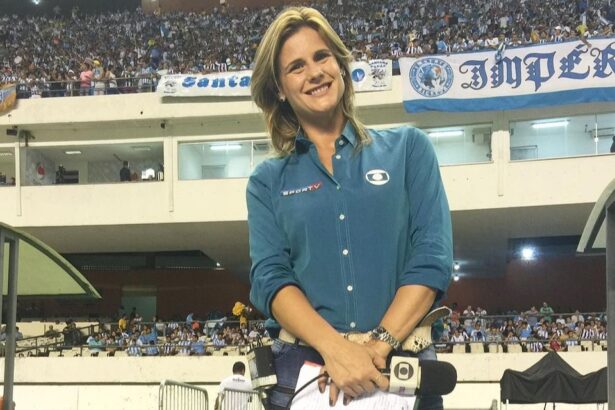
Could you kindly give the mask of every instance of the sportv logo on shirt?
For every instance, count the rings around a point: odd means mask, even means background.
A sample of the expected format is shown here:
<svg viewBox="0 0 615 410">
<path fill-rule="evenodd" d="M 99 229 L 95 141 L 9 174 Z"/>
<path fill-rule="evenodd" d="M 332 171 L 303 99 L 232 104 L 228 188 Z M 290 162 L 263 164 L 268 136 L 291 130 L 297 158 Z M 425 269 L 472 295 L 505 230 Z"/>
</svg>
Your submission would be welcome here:
<svg viewBox="0 0 615 410">
<path fill-rule="evenodd" d="M 282 196 L 288 196 L 307 192 L 311 192 L 320 189 L 322 185 L 322 182 L 317 182 L 310 185 L 309 186 L 291 190 L 285 190 L 281 191 Z"/>
<path fill-rule="evenodd" d="M 378 169 L 374 169 L 367 172 L 365 176 L 366 180 L 371 184 L 376 185 L 383 185 L 389 182 L 389 175 L 386 171 Z"/>
</svg>

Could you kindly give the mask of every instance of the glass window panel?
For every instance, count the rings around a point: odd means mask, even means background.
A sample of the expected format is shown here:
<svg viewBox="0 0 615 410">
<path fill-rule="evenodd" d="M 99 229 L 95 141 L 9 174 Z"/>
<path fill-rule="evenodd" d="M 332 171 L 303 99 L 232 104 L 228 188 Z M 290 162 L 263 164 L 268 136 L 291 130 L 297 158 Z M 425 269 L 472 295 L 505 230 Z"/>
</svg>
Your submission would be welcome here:
<svg viewBox="0 0 615 410">
<path fill-rule="evenodd" d="M 453 127 L 426 129 L 425 131 L 432 142 L 440 165 L 447 165 L 488 162 L 492 161 L 491 146 L 492 127 L 491 124 L 479 124 Z"/>
<path fill-rule="evenodd" d="M 215 142 L 181 143 L 179 146 L 179 180 L 186 180 L 213 179 L 249 177 L 251 171 L 252 155 L 252 145 L 251 141 L 244 142 L 224 141 L 217 141 Z"/>
<path fill-rule="evenodd" d="M 79 145 L 44 147 L 30 147 L 25 149 L 22 164 L 22 184 L 28 186 L 36 185 L 113 183 L 120 182 L 120 171 L 123 167 L 124 160 L 128 162 L 128 174 L 130 181 L 155 181 L 164 179 L 164 158 L 162 142 L 140 142 L 134 143 L 87 145 Z"/>
<path fill-rule="evenodd" d="M 15 162 L 15 152 L 14 148 L 4 148 L 0 147 L 0 187 L 6 186 L 10 186 L 14 185 L 15 177 L 16 173 Z"/>
<path fill-rule="evenodd" d="M 270 158 L 274 156 L 271 145 L 269 140 L 257 140 L 253 142 L 253 169 L 259 164 L 265 160 Z"/>
<path fill-rule="evenodd" d="M 522 160 L 552 158 L 590 155 L 598 154 L 598 147 L 595 140 L 596 116 L 592 115 L 566 117 L 510 122 L 510 156 L 512 161 Z"/>
<path fill-rule="evenodd" d="M 606 114 L 601 114 L 597 115 L 596 124 L 596 128 L 594 131 L 594 136 L 597 137 L 597 151 L 599 154 L 615 152 L 615 113 L 610 113 Z"/>
</svg>

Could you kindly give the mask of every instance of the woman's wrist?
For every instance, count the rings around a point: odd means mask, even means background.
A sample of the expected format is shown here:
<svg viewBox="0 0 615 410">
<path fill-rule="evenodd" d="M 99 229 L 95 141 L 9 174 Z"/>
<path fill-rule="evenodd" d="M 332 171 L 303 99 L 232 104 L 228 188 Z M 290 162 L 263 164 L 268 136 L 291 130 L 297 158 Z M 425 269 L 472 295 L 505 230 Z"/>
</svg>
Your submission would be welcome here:
<svg viewBox="0 0 615 410">
<path fill-rule="evenodd" d="M 393 350 L 391 346 L 386 342 L 374 339 L 372 339 L 365 343 L 365 345 L 372 349 L 372 350 L 386 361 L 387 357 Z"/>
</svg>

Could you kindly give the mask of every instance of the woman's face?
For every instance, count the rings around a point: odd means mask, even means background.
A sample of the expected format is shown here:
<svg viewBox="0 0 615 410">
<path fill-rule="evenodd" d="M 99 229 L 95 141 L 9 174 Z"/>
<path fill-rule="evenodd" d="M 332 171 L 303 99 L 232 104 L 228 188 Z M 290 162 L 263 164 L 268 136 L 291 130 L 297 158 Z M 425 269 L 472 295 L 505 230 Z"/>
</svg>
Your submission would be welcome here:
<svg viewBox="0 0 615 410">
<path fill-rule="evenodd" d="M 286 99 L 301 122 L 320 122 L 333 119 L 338 115 L 342 115 L 340 104 L 345 88 L 340 69 L 335 57 L 318 32 L 311 28 L 303 27 L 285 41 L 281 49 L 278 59 L 278 65 L 280 85 L 280 96 Z"/>
</svg>

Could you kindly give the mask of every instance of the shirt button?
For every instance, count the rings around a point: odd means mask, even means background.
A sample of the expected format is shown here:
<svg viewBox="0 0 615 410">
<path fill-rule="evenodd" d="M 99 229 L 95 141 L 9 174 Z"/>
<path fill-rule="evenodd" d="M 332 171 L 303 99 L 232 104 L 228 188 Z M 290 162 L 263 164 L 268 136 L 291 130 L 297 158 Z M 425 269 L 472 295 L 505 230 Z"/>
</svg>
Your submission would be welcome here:
<svg viewBox="0 0 615 410">
<path fill-rule="evenodd" d="M 339 160 L 340 158 L 341 160 L 341 155 L 339 154 L 338 154 L 334 157 Z"/>
<path fill-rule="evenodd" d="M 353 289 L 353 286 L 352 285 L 348 285 L 347 288 L 347 289 L 350 293 Z"/>
<path fill-rule="evenodd" d="M 342 140 L 340 140 L 339 143 L 340 146 L 343 146 L 344 145 L 344 141 Z"/>
<path fill-rule="evenodd" d="M 344 220 L 345 219 L 345 215 L 344 214 L 340 214 L 339 217 L 340 220 Z"/>
<path fill-rule="evenodd" d="M 356 327 L 356 323 L 354 322 L 352 322 L 348 325 L 350 325 L 350 327 L 354 329 Z"/>
<path fill-rule="evenodd" d="M 349 252 L 348 249 L 343 249 L 342 253 L 344 256 L 348 255 Z"/>
</svg>

